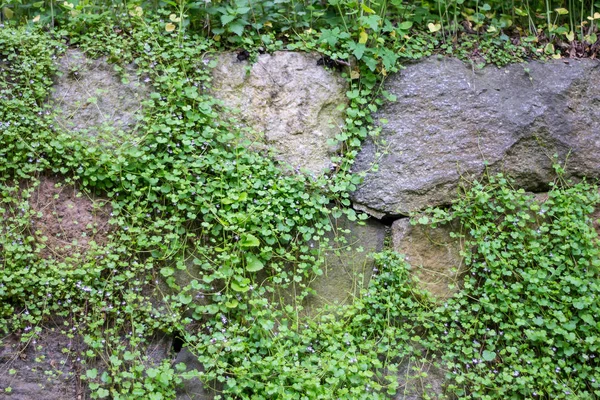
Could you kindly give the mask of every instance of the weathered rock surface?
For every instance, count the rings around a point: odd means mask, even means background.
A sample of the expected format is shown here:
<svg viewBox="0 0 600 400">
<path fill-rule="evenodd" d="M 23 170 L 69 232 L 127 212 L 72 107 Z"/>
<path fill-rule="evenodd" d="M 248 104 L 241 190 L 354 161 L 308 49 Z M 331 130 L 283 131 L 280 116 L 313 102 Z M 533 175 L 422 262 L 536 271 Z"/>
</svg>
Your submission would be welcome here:
<svg viewBox="0 0 600 400">
<path fill-rule="evenodd" d="M 136 74 L 134 65 L 126 66 L 121 77 L 115 70 L 113 65 L 108 63 L 106 57 L 95 59 L 88 58 L 84 53 L 77 49 L 71 49 L 59 60 L 59 69 L 61 76 L 56 77 L 53 94 L 51 100 L 60 111 L 56 121 L 63 129 L 80 138 L 94 138 L 103 141 L 113 141 L 117 139 L 120 144 L 135 137 L 134 131 L 142 110 L 142 103 L 149 90 Z"/>
<path fill-rule="evenodd" d="M 34 238 L 41 257 L 46 258 L 64 259 L 66 257 L 77 257 L 85 255 L 92 247 L 105 245 L 108 241 L 109 223 L 111 208 L 106 199 L 92 197 L 71 184 L 67 184 L 60 178 L 56 176 L 41 176 L 35 185 L 27 181 L 19 182 L 13 189 L 16 195 L 13 203 L 8 194 L 0 193 L 0 217 L 0 234 L 5 234 L 4 230 L 14 217 L 27 211 L 31 211 L 31 233 Z M 20 208 L 19 202 L 26 199 L 27 205 Z"/>
<path fill-rule="evenodd" d="M 25 400 L 40 399 L 49 400 L 82 399 L 84 394 L 84 389 L 79 382 L 81 367 L 75 360 L 81 347 L 81 342 L 78 338 L 70 339 L 65 335 L 61 334 L 58 327 L 45 330 L 26 346 L 14 334 L 0 339 L 0 398 L 10 400 Z"/>
<path fill-rule="evenodd" d="M 347 102 L 346 93 L 347 85 L 344 79 L 334 72 L 317 65 L 319 56 L 315 54 L 287 52 L 276 52 L 272 54 L 260 55 L 256 63 L 250 66 L 249 61 L 239 61 L 235 53 L 226 53 L 219 56 L 217 66 L 213 72 L 213 92 L 227 107 L 240 110 L 241 120 L 255 131 L 265 133 L 266 142 L 278 150 L 278 159 L 294 168 L 305 168 L 311 172 L 318 173 L 328 169 L 331 165 L 330 157 L 338 148 L 327 143 L 340 132 L 340 125 L 343 124 L 344 106 Z"/>
<path fill-rule="evenodd" d="M 316 293 L 308 296 L 303 303 L 308 310 L 315 310 L 325 305 L 338 305 L 350 303 L 355 296 L 359 294 L 360 289 L 367 286 L 373 272 L 374 262 L 369 254 L 383 249 L 386 232 L 386 226 L 374 220 L 369 220 L 363 225 L 350 221 L 345 216 L 333 221 L 334 225 L 334 230 L 330 237 L 332 241 L 338 235 L 343 235 L 347 243 L 339 244 L 333 244 L 333 249 L 325 254 L 325 264 L 322 268 L 324 272 L 323 275 L 319 276 L 309 285 Z M 362 281 L 357 278 L 361 275 L 363 276 Z"/>
<path fill-rule="evenodd" d="M 459 239 L 450 237 L 450 232 L 459 230 L 456 225 L 445 225 L 434 228 L 423 225 L 411 225 L 409 218 L 402 218 L 394 222 L 392 226 L 392 242 L 394 250 L 399 253 L 406 255 L 407 261 L 412 267 L 411 271 L 418 277 L 418 285 L 432 294 L 434 298 L 441 300 L 451 297 L 459 288 L 459 279 L 463 271 L 463 260 L 460 255 L 461 245 Z"/>
<path fill-rule="evenodd" d="M 28 343 L 20 342 L 19 335 L 11 334 L 0 338 L 0 399 L 13 400 L 81 400 L 90 398 L 90 390 L 87 382 L 80 380 L 80 376 L 88 369 L 96 368 L 101 373 L 106 371 L 106 366 L 100 358 L 93 360 L 88 359 L 85 364 L 79 361 L 81 353 L 87 349 L 82 336 L 76 334 L 70 338 L 65 334 L 61 333 L 65 328 L 61 321 L 54 321 L 55 326 L 47 326 Z M 166 359 L 172 360 L 172 336 L 157 331 L 144 350 L 148 357 L 147 366 L 156 366 Z M 11 388 L 9 392 L 4 391 L 7 387 Z"/>
<path fill-rule="evenodd" d="M 567 159 L 567 175 L 571 177 L 600 177 L 600 74 L 600 63 L 596 60 L 556 60 L 545 63 L 535 62 L 503 68 L 487 67 L 482 70 L 475 70 L 458 60 L 431 58 L 411 66 L 386 80 L 386 89 L 397 96 L 397 102 L 388 104 L 380 111 L 378 117 L 389 121 L 383 128 L 382 138 L 387 142 L 382 146 L 367 142 L 357 157 L 356 170 L 366 170 L 378 159 L 379 171 L 368 173 L 363 184 L 353 195 L 354 204 L 378 217 L 385 215 L 408 215 L 411 211 L 449 203 L 455 196 L 461 178 L 471 179 L 483 176 L 487 161 L 490 173 L 504 171 L 516 179 L 516 185 L 530 191 L 542 191 L 553 178 L 552 157 L 555 153 L 563 164 Z"/>
<path fill-rule="evenodd" d="M 215 396 L 217 392 L 221 387 L 218 382 L 214 382 L 212 386 L 204 384 L 199 378 L 195 377 L 183 381 L 182 386 L 177 391 L 177 400 L 212 400 Z M 203 365 L 198 360 L 196 356 L 186 348 L 183 348 L 178 354 L 173 364 L 184 363 L 186 366 L 186 372 L 192 371 L 196 371 L 200 372 L 204 371 Z"/>
</svg>

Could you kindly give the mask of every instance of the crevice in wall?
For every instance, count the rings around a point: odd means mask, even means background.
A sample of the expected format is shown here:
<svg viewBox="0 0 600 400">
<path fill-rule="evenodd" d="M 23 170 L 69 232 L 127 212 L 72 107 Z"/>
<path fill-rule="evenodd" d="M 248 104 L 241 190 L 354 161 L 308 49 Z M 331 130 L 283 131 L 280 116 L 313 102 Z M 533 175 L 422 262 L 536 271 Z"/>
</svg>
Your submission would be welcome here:
<svg viewBox="0 0 600 400">
<path fill-rule="evenodd" d="M 174 354 L 178 354 L 182 350 L 184 343 L 182 336 L 179 332 L 175 332 L 172 343 L 171 347 L 172 351 Z"/>
</svg>

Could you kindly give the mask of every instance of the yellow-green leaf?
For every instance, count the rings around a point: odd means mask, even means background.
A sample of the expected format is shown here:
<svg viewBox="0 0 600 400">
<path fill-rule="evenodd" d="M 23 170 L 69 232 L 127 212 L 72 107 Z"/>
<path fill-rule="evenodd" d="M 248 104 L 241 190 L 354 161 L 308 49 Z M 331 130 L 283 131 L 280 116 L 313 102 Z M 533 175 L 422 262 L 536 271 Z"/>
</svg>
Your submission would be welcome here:
<svg viewBox="0 0 600 400">
<path fill-rule="evenodd" d="M 525 11 L 519 8 L 515 8 L 515 13 L 519 16 L 528 16 L 528 13 Z"/>
<path fill-rule="evenodd" d="M 91 379 L 95 379 L 97 377 L 98 373 L 97 369 L 93 368 L 95 369 L 87 370 L 86 373 L 87 378 Z"/>
<path fill-rule="evenodd" d="M 260 242 L 258 238 L 251 234 L 244 234 L 241 239 L 240 242 L 240 246 L 243 247 L 256 247 L 260 245 Z"/>
<path fill-rule="evenodd" d="M 130 15 L 136 17 L 140 17 L 143 15 L 143 11 L 142 7 L 138 6 L 134 8 L 136 9 L 129 12 Z"/>
<path fill-rule="evenodd" d="M 364 30 L 360 32 L 359 41 L 360 44 L 365 44 L 367 42 L 368 38 L 368 35 Z"/>
<path fill-rule="evenodd" d="M 8 19 L 11 19 L 13 17 L 14 13 L 10 8 L 6 7 L 2 8 L 3 15 Z"/>
<path fill-rule="evenodd" d="M 234 299 L 231 299 L 225 303 L 225 306 L 228 308 L 235 308 L 237 307 L 239 303 L 238 300 Z"/>
<path fill-rule="evenodd" d="M 493 361 L 496 357 L 496 353 L 491 351 L 485 350 L 484 350 L 482 354 L 482 358 L 486 361 L 489 362 Z"/>
<path fill-rule="evenodd" d="M 572 31 L 570 32 L 569 32 L 565 34 L 567 39 L 567 40 L 572 41 L 574 40 L 575 36 L 573 31 Z"/>
<path fill-rule="evenodd" d="M 173 32 L 177 26 L 172 23 L 167 23 L 165 26 L 165 30 L 168 32 Z"/>
<path fill-rule="evenodd" d="M 434 33 L 440 30 L 441 28 L 441 24 L 439 24 L 429 23 L 427 26 L 431 33 Z"/>
<path fill-rule="evenodd" d="M 191 303 L 193 299 L 194 298 L 190 295 L 182 293 L 180 293 L 178 297 L 178 299 L 182 304 L 187 305 Z"/>
<path fill-rule="evenodd" d="M 569 11 L 567 9 L 563 8 L 556 8 L 555 11 L 560 15 L 565 15 L 569 13 Z"/>
<path fill-rule="evenodd" d="M 375 11 L 367 6 L 363 3 L 361 3 L 361 6 L 364 11 L 370 14 L 374 14 L 375 12 Z"/>
<path fill-rule="evenodd" d="M 231 289 L 237 292 L 246 292 L 250 289 L 248 288 L 250 287 L 241 285 L 240 284 L 234 281 L 230 284 Z"/>
</svg>

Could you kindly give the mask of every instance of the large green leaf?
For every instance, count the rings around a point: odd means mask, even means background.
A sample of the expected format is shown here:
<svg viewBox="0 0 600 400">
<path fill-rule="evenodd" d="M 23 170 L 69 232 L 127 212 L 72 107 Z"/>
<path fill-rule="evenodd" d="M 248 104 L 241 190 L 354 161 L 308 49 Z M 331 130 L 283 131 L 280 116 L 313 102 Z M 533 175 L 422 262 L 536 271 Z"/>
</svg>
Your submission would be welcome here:
<svg viewBox="0 0 600 400">
<path fill-rule="evenodd" d="M 250 254 L 246 258 L 247 263 L 246 265 L 246 269 L 250 272 L 255 272 L 263 269 L 264 268 L 264 264 L 262 263 L 260 259 L 255 256 Z"/>
<path fill-rule="evenodd" d="M 241 247 L 246 247 L 244 248 L 252 247 L 256 247 L 260 245 L 260 243 L 259 239 L 255 236 L 251 234 L 243 234 L 239 243 Z"/>
</svg>

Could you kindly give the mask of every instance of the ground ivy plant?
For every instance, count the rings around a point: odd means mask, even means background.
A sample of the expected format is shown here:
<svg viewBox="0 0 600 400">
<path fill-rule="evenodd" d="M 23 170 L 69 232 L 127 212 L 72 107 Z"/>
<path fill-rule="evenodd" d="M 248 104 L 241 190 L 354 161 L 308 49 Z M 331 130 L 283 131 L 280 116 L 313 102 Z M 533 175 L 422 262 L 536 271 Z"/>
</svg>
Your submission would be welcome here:
<svg viewBox="0 0 600 400">
<path fill-rule="evenodd" d="M 214 42 L 203 37 L 181 35 L 157 19 L 132 18 L 128 25 L 115 26 L 111 19 L 79 29 L 80 20 L 66 25 L 56 38 L 38 29 L 2 30 L 4 68 L 9 72 L 3 76 L 2 148 L 9 160 L 2 165 L 2 191 L 3 235 L 1 245 L 2 332 L 17 334 L 25 347 L 43 332 L 48 319 L 63 321 L 61 334 L 81 341 L 83 350 L 76 355 L 92 398 L 172 398 L 184 378 L 198 377 L 206 382 L 215 382 L 223 398 L 295 398 L 302 393 L 312 398 L 378 398 L 396 390 L 395 365 L 414 352 L 405 335 L 398 331 L 390 301 L 369 288 L 369 299 L 347 309 L 343 308 L 316 320 L 302 317 L 302 299 L 308 294 L 307 282 L 320 273 L 332 218 L 340 218 L 343 210 L 351 221 L 359 218 L 353 210 L 346 209 L 348 192 L 359 180 L 342 172 L 336 177 L 285 174 L 268 155 L 253 151 L 233 121 L 221 120 L 222 106 L 209 94 L 211 54 Z M 150 89 L 142 121 L 144 136 L 127 139 L 120 135 L 99 139 L 75 135 L 55 123 L 52 106 L 47 101 L 56 59 L 65 51 L 64 39 L 76 44 L 90 56 L 104 56 L 119 70 L 127 63 L 135 62 Z M 31 221 L 38 215 L 29 202 L 42 182 L 54 173 L 92 198 L 107 199 L 111 229 L 106 242 L 93 243 L 86 252 L 57 257 L 44 257 L 47 246 L 38 239 Z M 186 366 L 153 361 L 148 351 L 158 331 L 176 336 L 195 352 L 204 366 L 204 373 L 186 371 Z M 357 113 L 351 121 L 363 137 L 366 133 L 359 110 L 368 105 L 356 92 L 349 113 Z M 356 314 L 365 309 L 378 318 L 381 330 L 359 323 Z M 279 382 L 263 380 L 280 369 L 289 369 Z M 290 298 L 278 292 L 293 287 L 298 295 Z M 409 299 L 415 296 L 408 287 L 401 291 Z M 385 301 L 380 310 L 388 315 L 379 317 L 378 303 Z M 329 368 L 322 372 L 325 359 Z M 290 356 L 299 360 L 290 364 Z"/>
<path fill-rule="evenodd" d="M 502 175 L 471 185 L 449 209 L 430 210 L 418 221 L 437 224 L 458 220 L 463 228 L 467 273 L 461 291 L 440 306 L 418 287 L 405 258 L 389 250 L 376 255 L 370 283 L 350 305 L 323 309 L 310 317 L 304 306 L 311 280 L 323 273 L 323 257 L 337 236 L 331 221 L 343 216 L 352 221 L 365 219 L 350 208 L 349 194 L 361 180 L 352 171 L 352 161 L 364 139 L 378 135 L 371 116 L 383 102 L 394 98 L 380 89 L 385 76 L 400 69 L 399 61 L 429 55 L 440 42 L 435 19 L 429 36 L 412 30 L 413 24 L 427 26 L 435 6 L 409 7 L 398 2 L 388 5 L 399 14 L 389 17 L 384 4 L 329 1 L 322 23 L 312 24 L 295 5 L 286 3 L 295 24 L 265 6 L 257 18 L 245 2 L 210 10 L 208 19 L 192 19 L 206 5 L 180 3 L 148 13 L 148 4 L 119 5 L 101 14 L 88 3 L 62 3 L 59 14 L 44 14 L 57 29 L 47 31 L 33 21 L 27 27 L 0 29 L 0 300 L 0 333 L 17 335 L 25 348 L 41 335 L 49 321 L 60 322 L 62 335 L 81 341 L 77 371 L 92 398 L 133 399 L 172 399 L 184 380 L 197 378 L 225 399 L 388 399 L 427 375 L 405 366 L 429 363 L 446 373 L 448 397 L 489 399 L 519 398 L 595 398 L 599 396 L 598 249 L 590 215 L 598 202 L 597 189 L 588 183 L 570 184 L 559 178 L 543 203 L 512 187 Z M 216 49 L 248 47 L 254 57 L 259 51 L 282 49 L 321 52 L 326 66 L 341 69 L 349 84 L 345 126 L 338 138 L 343 149 L 331 174 L 316 176 L 286 174 L 267 152 L 254 151 L 235 120 L 222 117 L 226 109 L 210 95 L 210 69 Z M 70 132 L 58 125 L 48 98 L 58 59 L 70 44 L 95 57 L 106 57 L 118 73 L 132 62 L 149 89 L 137 137 L 117 135 L 99 140 Z M 51 258 L 33 223 L 40 213 L 31 205 L 37 189 L 50 176 L 55 176 L 101 205 L 110 215 L 110 231 L 105 240 L 92 241 L 88 250 Z M 150 350 L 161 333 L 178 339 L 202 364 L 201 370 L 151 357 Z M 481 41 L 477 49 L 504 49 L 488 59 L 501 64 L 525 55 L 523 48 L 501 40 Z M 469 54 L 468 44 L 445 46 L 445 51 Z M 424 398 L 440 398 L 445 395 L 425 386 Z"/>
<path fill-rule="evenodd" d="M 584 182 L 570 185 L 561 178 L 554 183 L 546 196 L 534 196 L 512 187 L 509 179 L 500 175 L 489 179 L 487 184 L 477 182 L 448 210 L 434 210 L 421 222 L 445 223 L 457 219 L 463 227 L 464 256 L 467 267 L 463 290 L 436 310 L 435 323 L 431 324 L 432 339 L 439 347 L 448 370 L 448 391 L 461 398 L 486 399 L 506 398 L 567 399 L 590 399 L 600 397 L 600 354 L 599 290 L 600 286 L 598 238 L 591 215 L 600 200 L 596 187 Z"/>
</svg>

